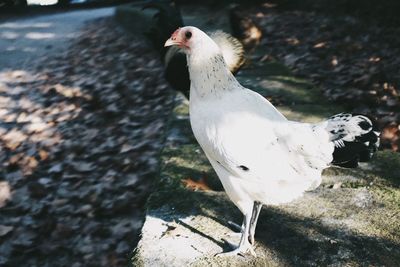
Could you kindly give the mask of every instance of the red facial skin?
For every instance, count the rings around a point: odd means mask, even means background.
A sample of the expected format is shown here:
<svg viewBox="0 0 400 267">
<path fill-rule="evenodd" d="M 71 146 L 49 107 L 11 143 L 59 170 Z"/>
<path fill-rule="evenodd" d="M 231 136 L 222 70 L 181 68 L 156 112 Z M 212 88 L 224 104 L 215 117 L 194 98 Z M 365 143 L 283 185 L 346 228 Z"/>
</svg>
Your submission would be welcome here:
<svg viewBox="0 0 400 267">
<path fill-rule="evenodd" d="M 190 49 L 189 45 L 188 44 L 188 40 L 186 40 L 185 35 L 181 30 L 181 28 L 178 28 L 171 36 L 166 42 L 164 46 L 167 46 L 176 45 L 181 48 Z"/>
</svg>

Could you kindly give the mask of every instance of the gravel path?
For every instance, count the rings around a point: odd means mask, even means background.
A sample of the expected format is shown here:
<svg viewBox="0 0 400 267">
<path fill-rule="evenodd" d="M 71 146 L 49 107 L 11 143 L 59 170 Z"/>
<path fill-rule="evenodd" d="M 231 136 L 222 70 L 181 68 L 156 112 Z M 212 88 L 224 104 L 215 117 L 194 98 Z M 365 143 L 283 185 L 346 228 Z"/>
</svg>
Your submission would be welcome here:
<svg viewBox="0 0 400 267">
<path fill-rule="evenodd" d="M 127 35 L 111 18 L 92 21 L 78 35 L 75 29 L 76 38 L 69 47 L 64 44 L 51 49 L 57 52 L 35 62 L 36 67 L 30 66 L 29 70 L 12 70 L 0 72 L 0 188 L 0 266 L 80 267 L 87 266 L 128 266 L 131 255 L 131 249 L 135 247 L 143 219 L 143 207 L 159 169 L 159 152 L 164 142 L 164 131 L 173 100 L 163 77 L 162 66 L 157 54 L 142 41 Z"/>
</svg>

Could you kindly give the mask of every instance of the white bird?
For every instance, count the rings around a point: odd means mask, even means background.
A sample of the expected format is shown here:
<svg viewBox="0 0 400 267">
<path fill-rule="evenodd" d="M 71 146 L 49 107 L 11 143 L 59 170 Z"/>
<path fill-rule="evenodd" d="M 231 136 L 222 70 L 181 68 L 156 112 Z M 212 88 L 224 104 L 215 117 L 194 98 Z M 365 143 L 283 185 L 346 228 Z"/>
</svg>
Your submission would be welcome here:
<svg viewBox="0 0 400 267">
<path fill-rule="evenodd" d="M 228 196 L 244 215 L 240 241 L 233 251 L 224 254 L 226 255 L 251 253 L 255 255 L 253 248 L 256 224 L 262 205 L 276 205 L 289 202 L 299 197 L 306 191 L 317 188 L 321 182 L 321 172 L 332 164 L 349 167 L 355 167 L 359 161 L 369 160 L 379 145 L 379 135 L 370 119 L 363 115 L 338 114 L 325 121 L 315 124 L 288 121 L 272 104 L 259 94 L 243 87 L 230 72 L 224 60 L 219 47 L 207 34 L 195 27 L 188 26 L 176 30 L 166 42 L 165 46 L 176 45 L 185 49 L 191 81 L 190 94 L 190 120 L 193 133 L 217 174 Z"/>
</svg>

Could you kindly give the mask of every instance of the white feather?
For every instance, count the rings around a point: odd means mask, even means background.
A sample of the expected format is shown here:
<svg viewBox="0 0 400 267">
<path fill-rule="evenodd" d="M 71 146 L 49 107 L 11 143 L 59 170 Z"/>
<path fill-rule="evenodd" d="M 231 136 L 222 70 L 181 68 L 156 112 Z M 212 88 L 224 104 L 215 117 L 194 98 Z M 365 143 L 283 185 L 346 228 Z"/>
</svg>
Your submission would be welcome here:
<svg viewBox="0 0 400 267">
<path fill-rule="evenodd" d="M 219 48 L 204 35 L 200 52 L 192 48 L 188 57 L 189 69 L 191 77 L 190 112 L 191 125 L 195 136 L 217 173 L 227 193 L 235 204 L 244 212 L 255 201 L 259 201 L 265 204 L 278 204 L 288 202 L 300 196 L 305 190 L 318 186 L 321 179 L 321 172 L 332 160 L 333 144 L 329 139 L 329 135 L 322 125 L 305 124 L 288 121 L 273 105 L 260 95 L 241 86 L 227 69 L 226 65 L 220 54 Z M 243 165 L 248 170 L 242 170 Z"/>
</svg>

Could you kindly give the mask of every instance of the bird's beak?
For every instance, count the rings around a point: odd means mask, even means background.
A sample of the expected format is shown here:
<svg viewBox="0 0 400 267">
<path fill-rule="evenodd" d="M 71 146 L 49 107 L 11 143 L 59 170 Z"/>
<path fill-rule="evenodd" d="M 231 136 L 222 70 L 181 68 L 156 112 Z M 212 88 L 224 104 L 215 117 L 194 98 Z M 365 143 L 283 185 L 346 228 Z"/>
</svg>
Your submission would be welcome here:
<svg viewBox="0 0 400 267">
<path fill-rule="evenodd" d="M 176 40 L 172 40 L 172 38 L 170 38 L 165 42 L 164 47 L 166 47 L 175 45 L 179 45 L 181 43 Z"/>
<path fill-rule="evenodd" d="M 180 46 L 182 45 L 182 41 L 179 35 L 180 29 L 181 28 L 178 28 L 165 43 L 164 46 L 165 47 L 176 45 Z"/>
</svg>

